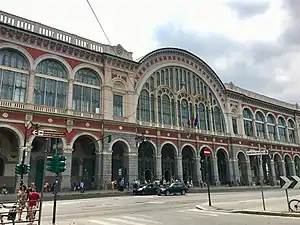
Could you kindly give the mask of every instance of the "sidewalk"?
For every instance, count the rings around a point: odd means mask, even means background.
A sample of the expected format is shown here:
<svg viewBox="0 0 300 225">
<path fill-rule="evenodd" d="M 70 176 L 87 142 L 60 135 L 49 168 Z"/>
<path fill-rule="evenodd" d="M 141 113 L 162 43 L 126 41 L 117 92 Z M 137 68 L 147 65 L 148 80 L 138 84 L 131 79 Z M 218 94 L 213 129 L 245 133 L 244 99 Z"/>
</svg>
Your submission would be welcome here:
<svg viewBox="0 0 300 225">
<path fill-rule="evenodd" d="M 254 199 L 239 201 L 217 202 L 213 202 L 211 207 L 208 206 L 208 203 L 201 205 L 196 206 L 197 209 L 202 210 L 219 210 L 228 211 L 234 213 L 254 214 L 259 215 L 285 216 L 292 217 L 300 217 L 300 213 L 289 212 L 287 200 L 284 191 L 282 191 L 282 197 L 265 198 L 265 202 L 266 210 L 263 209 L 262 199 Z M 289 200 L 296 199 L 300 199 L 299 191 L 295 192 L 289 192 Z"/>
<path fill-rule="evenodd" d="M 132 190 L 125 190 L 124 192 L 120 192 L 116 190 L 93 190 L 89 191 L 86 191 L 83 193 L 71 191 L 69 192 L 59 192 L 58 195 L 58 199 L 63 200 L 81 199 L 92 198 L 110 197 L 123 196 L 127 196 L 132 195 Z M 233 192 L 254 191 L 258 191 L 261 189 L 258 187 L 250 187 L 246 186 L 240 187 L 226 187 L 222 186 L 220 187 L 211 187 L 211 191 L 212 193 Z M 0 195 L 1 202 L 15 201 L 16 199 L 16 195 L 14 194 L 9 194 L 7 195 Z M 205 193 L 207 192 L 207 188 L 203 188 L 195 187 L 189 189 L 188 193 Z M 44 197 L 43 200 L 45 201 L 52 200 L 53 198 L 53 194 L 48 192 L 49 193 L 44 193 Z M 273 187 L 269 186 L 271 187 L 265 187 L 265 190 L 271 190 L 278 189 L 278 187 Z"/>
</svg>

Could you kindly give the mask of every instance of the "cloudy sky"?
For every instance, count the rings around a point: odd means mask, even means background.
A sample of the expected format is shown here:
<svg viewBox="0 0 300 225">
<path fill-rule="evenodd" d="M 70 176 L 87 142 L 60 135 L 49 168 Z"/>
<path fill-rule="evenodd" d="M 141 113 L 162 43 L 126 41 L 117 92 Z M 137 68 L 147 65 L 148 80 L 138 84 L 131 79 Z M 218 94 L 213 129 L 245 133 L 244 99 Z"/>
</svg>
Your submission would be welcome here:
<svg viewBox="0 0 300 225">
<path fill-rule="evenodd" d="M 224 82 L 232 82 L 241 87 L 293 103 L 299 102 L 300 88 L 299 70 L 300 64 L 300 31 L 299 27 L 300 21 L 300 0 L 179 0 L 154 0 L 150 1 L 132 0 L 123 1 L 119 0 L 89 0 L 114 46 L 120 43 L 126 50 L 134 52 L 134 59 L 141 57 L 156 48 L 169 46 L 187 49 L 197 55 L 209 64 L 217 73 Z M 108 44 L 90 9 L 86 0 L 13 0 L 5 1 L 1 0 L 1 10 L 6 11 L 33 20 L 103 43 Z"/>
</svg>

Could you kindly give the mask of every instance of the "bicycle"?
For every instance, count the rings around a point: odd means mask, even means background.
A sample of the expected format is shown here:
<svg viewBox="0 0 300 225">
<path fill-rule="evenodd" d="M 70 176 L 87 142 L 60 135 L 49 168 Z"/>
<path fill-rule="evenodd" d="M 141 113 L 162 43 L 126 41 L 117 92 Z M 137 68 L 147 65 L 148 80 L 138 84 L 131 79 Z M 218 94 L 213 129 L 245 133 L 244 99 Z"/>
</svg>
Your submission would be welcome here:
<svg viewBox="0 0 300 225">
<path fill-rule="evenodd" d="M 296 212 L 300 213 L 300 200 L 294 199 L 293 199 L 289 201 L 289 208 L 292 212 Z"/>
<path fill-rule="evenodd" d="M 0 203 L 0 209 L 9 209 L 9 211 L 7 212 L 0 212 L 0 225 L 9 224 L 15 225 L 15 220 L 17 213 L 17 205 L 15 204 L 12 206 L 7 206 L 2 203 Z M 11 221 L 11 223 L 9 222 L 7 221 Z M 6 220 L 3 219 L 7 218 L 6 219 Z"/>
</svg>

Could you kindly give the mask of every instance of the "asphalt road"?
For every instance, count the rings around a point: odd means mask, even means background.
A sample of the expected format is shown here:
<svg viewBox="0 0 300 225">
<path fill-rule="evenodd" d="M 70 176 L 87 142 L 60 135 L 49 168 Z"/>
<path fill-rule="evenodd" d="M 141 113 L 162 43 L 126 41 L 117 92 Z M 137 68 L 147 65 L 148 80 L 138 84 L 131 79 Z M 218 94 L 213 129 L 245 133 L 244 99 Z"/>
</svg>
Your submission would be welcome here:
<svg viewBox="0 0 300 225">
<path fill-rule="evenodd" d="M 206 210 L 198 210 L 194 207 L 199 204 L 203 204 L 207 202 L 207 194 L 188 194 L 185 196 L 130 196 L 92 199 L 58 201 L 57 208 L 57 225 L 84 225 L 88 224 L 93 225 L 121 225 L 119 224 L 128 225 L 180 225 L 184 224 L 193 225 L 205 224 L 216 225 L 235 225 L 272 224 L 276 225 L 289 224 L 299 224 L 300 218 L 290 218 L 236 214 L 225 212 Z M 229 192 L 227 193 L 216 193 L 212 194 L 212 202 L 240 201 L 249 199 L 260 199 L 260 192 L 246 192 L 240 193 Z M 52 202 L 44 202 L 42 217 L 43 219 L 42 225 L 51 224 L 52 214 Z M 280 197 L 284 197 L 283 191 L 268 191 L 266 194 L 266 202 L 269 198 Z"/>
</svg>

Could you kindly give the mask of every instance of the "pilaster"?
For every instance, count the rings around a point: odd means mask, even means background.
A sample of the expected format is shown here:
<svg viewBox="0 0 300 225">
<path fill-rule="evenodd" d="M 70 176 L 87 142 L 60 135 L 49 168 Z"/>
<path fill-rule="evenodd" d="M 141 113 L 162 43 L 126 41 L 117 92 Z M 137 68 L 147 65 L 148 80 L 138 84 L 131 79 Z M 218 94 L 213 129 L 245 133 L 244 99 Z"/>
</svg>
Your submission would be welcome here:
<svg viewBox="0 0 300 225">
<path fill-rule="evenodd" d="M 156 156 L 156 179 L 157 179 L 161 180 L 162 178 L 162 163 L 161 154 L 157 155 Z"/>
<path fill-rule="evenodd" d="M 213 174 L 213 178 L 212 183 L 216 185 L 219 185 L 220 184 L 219 177 L 218 165 L 217 158 L 212 158 Z"/>
<path fill-rule="evenodd" d="M 72 146 L 67 146 L 63 148 L 63 154 L 66 158 L 66 170 L 65 172 L 61 174 L 61 190 L 64 191 L 69 191 L 71 188 L 71 180 L 72 162 L 72 154 L 73 150 Z"/>
<path fill-rule="evenodd" d="M 129 164 L 128 173 L 129 171 L 128 176 L 128 181 L 130 185 L 132 184 L 134 180 L 138 178 L 138 154 L 136 153 L 130 153 L 128 156 Z"/>
<path fill-rule="evenodd" d="M 275 185 L 277 184 L 277 180 L 276 176 L 275 167 L 274 160 L 272 159 L 270 159 L 270 168 L 271 172 L 270 170 L 271 174 L 272 184 Z"/>
<path fill-rule="evenodd" d="M 182 156 L 177 156 L 176 159 L 176 167 L 177 171 L 175 172 L 177 172 L 177 176 L 179 180 L 183 181 L 183 177 L 182 164 Z"/>
<path fill-rule="evenodd" d="M 202 178 L 201 163 L 201 159 L 200 157 L 196 157 L 195 163 L 196 175 L 196 180 L 194 181 L 194 185 L 196 186 L 200 186 L 201 183 L 203 183 Z"/>
</svg>

